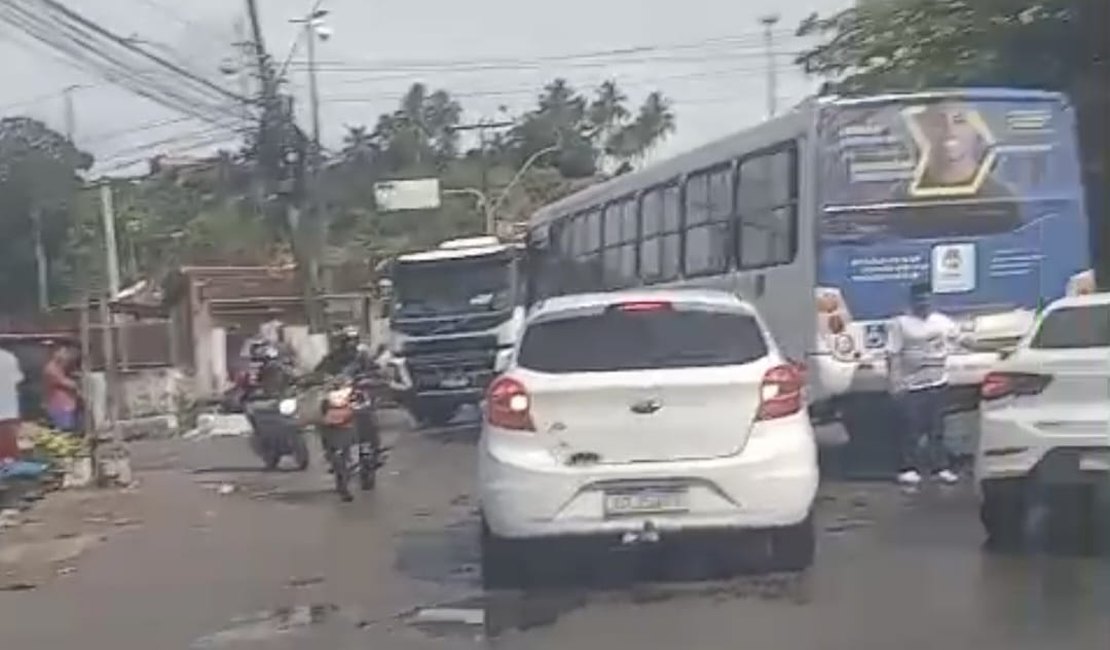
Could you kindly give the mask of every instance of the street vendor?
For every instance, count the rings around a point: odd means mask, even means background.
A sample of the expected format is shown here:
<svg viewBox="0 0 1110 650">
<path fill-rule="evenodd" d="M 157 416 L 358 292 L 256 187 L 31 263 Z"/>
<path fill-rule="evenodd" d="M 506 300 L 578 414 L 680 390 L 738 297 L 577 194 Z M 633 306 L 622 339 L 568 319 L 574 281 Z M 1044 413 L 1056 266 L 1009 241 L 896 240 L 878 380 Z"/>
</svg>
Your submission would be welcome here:
<svg viewBox="0 0 1110 650">
<path fill-rule="evenodd" d="M 44 401 L 43 405 L 51 424 L 55 429 L 76 434 L 80 429 L 78 419 L 80 401 L 79 386 L 73 375 L 77 365 L 77 352 L 72 346 L 61 345 L 55 349 L 43 370 Z"/>
</svg>

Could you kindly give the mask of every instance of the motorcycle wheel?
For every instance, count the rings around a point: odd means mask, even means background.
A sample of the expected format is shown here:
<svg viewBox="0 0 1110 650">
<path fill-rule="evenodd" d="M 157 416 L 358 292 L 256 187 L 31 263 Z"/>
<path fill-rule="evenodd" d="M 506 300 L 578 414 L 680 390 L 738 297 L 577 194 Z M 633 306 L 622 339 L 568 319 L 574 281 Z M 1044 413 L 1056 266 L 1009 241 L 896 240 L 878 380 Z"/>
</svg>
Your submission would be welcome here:
<svg viewBox="0 0 1110 650">
<path fill-rule="evenodd" d="M 255 440 L 253 445 L 257 454 L 262 459 L 265 470 L 270 471 L 275 471 L 278 467 L 283 455 L 279 449 L 273 444 L 267 444 L 259 440 Z"/>
<path fill-rule="evenodd" d="M 348 454 L 349 450 L 345 447 L 341 447 L 332 451 L 332 465 L 335 482 L 336 490 L 342 501 L 351 501 L 353 497 L 350 492 L 349 486 L 351 471 Z"/>
<path fill-rule="evenodd" d="M 364 491 L 370 491 L 376 488 L 376 459 L 374 454 L 370 453 L 364 453 L 360 451 L 359 458 L 359 470 L 360 488 Z"/>
<path fill-rule="evenodd" d="M 292 445 L 292 454 L 296 463 L 296 467 L 298 471 L 306 471 L 310 464 L 310 454 L 305 440 L 302 435 L 298 435 Z"/>
</svg>

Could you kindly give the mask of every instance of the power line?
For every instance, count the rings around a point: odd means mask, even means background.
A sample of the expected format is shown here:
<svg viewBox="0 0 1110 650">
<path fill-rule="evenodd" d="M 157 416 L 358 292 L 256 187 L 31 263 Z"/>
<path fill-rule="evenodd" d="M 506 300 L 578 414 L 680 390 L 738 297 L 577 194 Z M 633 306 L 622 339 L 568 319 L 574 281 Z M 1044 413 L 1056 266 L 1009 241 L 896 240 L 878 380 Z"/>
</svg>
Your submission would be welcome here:
<svg viewBox="0 0 1110 650">
<path fill-rule="evenodd" d="M 63 61 L 94 73 L 112 83 L 123 87 L 141 96 L 176 110 L 189 111 L 190 102 L 181 96 L 174 93 L 158 94 L 155 90 L 156 85 L 141 72 L 136 71 L 106 52 L 99 51 L 95 45 L 83 40 L 79 35 L 70 35 L 66 39 L 65 28 L 46 25 L 38 15 L 29 14 L 25 8 L 15 7 L 9 3 L 6 7 L 0 4 L 0 12 L 7 10 L 0 19 L 60 54 Z"/>
<path fill-rule="evenodd" d="M 180 76 L 212 90 L 228 99 L 246 104 L 251 103 L 249 99 L 240 96 L 166 59 L 139 47 L 129 40 L 110 31 L 59 3 L 54 0 L 30 0 L 65 16 L 69 19 L 141 56 L 146 58 L 163 68 Z"/>
<path fill-rule="evenodd" d="M 474 67 L 482 70 L 492 68 L 509 68 L 519 66 L 532 66 L 545 63 L 566 62 L 581 59 L 609 59 L 633 56 L 642 58 L 647 54 L 674 51 L 705 49 L 710 46 L 728 46 L 747 45 L 753 48 L 760 47 L 763 31 L 668 44 L 651 44 L 599 50 L 555 54 L 530 57 L 499 57 L 468 59 L 396 59 L 339 61 L 336 65 L 371 71 L 378 70 L 408 71 L 425 69 L 442 70 Z M 294 60 L 292 64 L 305 65 L 304 61 Z M 328 65 L 329 61 L 320 61 L 319 65 Z M 793 32 L 787 32 L 791 37 Z"/>
<path fill-rule="evenodd" d="M 128 39 L 118 36 L 65 8 L 52 0 L 29 0 L 39 6 L 32 10 L 19 0 L 7 0 L 0 8 L 5 10 L 0 19 L 60 53 L 69 61 L 135 93 L 177 111 L 189 113 L 211 122 L 221 123 L 245 117 L 229 115 L 229 107 L 223 104 L 232 96 L 235 106 L 242 108 L 246 101 L 195 74 L 138 47 Z M 126 55 L 156 62 L 156 67 L 148 72 L 139 70 L 120 56 L 121 50 Z"/>
</svg>

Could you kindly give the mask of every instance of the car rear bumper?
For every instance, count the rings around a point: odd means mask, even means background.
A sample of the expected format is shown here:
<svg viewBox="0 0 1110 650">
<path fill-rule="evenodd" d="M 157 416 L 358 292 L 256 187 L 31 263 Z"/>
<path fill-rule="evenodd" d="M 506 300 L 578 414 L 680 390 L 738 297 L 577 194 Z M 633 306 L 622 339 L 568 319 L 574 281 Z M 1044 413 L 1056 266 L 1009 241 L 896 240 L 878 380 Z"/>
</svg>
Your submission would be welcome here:
<svg viewBox="0 0 1110 650">
<path fill-rule="evenodd" d="M 1093 470 L 1100 464 L 1096 459 L 1103 455 L 1110 464 L 1110 412 L 1101 422 L 1099 417 L 1083 418 L 1080 412 L 1069 414 L 1067 419 L 1052 420 L 1047 414 L 1040 418 L 1028 411 L 1003 406 L 984 409 L 980 419 L 980 440 L 975 469 L 977 482 L 1034 475 L 1049 482 L 1082 482 L 1093 476 L 1110 476 L 1110 467 L 1105 471 Z"/>
<path fill-rule="evenodd" d="M 648 527 L 665 536 L 677 532 L 787 527 L 802 522 L 810 514 L 819 479 L 815 444 L 811 427 L 803 413 L 775 425 L 773 430 L 754 431 L 740 454 L 720 459 L 568 467 L 536 456 L 547 452 L 535 448 L 525 453 L 508 453 L 502 448 L 491 448 L 485 435 L 480 446 L 480 488 L 483 513 L 492 532 L 503 538 L 529 538 L 607 535 L 641 531 Z M 605 516 L 605 493 L 645 488 L 668 487 L 686 491 L 687 509 L 683 512 L 639 514 L 632 516 Z"/>
</svg>

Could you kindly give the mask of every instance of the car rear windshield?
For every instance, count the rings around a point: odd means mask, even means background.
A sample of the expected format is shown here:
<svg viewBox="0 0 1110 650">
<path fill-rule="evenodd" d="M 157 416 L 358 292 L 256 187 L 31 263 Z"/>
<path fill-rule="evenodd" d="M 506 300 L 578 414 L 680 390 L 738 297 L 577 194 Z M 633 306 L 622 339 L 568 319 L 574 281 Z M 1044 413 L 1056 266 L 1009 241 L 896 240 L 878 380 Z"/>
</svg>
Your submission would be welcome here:
<svg viewBox="0 0 1110 650">
<path fill-rule="evenodd" d="M 1031 343 L 1031 348 L 1044 349 L 1066 349 L 1110 347 L 1110 305 L 1103 304 L 1078 307 L 1061 308 L 1050 313 L 1046 316 Z"/>
<path fill-rule="evenodd" d="M 744 364 L 766 356 L 768 349 L 756 319 L 744 314 L 687 309 L 630 312 L 610 309 L 604 313 L 555 319 L 528 326 L 522 339 L 518 362 L 524 368 L 550 373 L 603 372 L 666 368 L 702 367 Z"/>
</svg>

